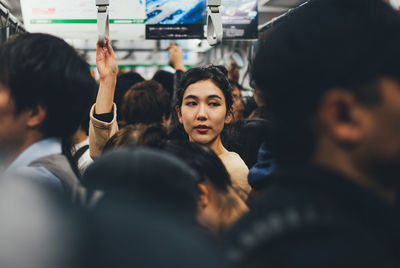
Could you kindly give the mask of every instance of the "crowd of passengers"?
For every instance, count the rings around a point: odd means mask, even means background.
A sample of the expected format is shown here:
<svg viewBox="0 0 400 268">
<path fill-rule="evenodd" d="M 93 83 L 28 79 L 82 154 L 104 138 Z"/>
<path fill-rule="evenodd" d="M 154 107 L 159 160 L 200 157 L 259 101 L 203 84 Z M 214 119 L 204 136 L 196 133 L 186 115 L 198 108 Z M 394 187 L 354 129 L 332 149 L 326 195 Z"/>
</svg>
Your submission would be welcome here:
<svg viewBox="0 0 400 268">
<path fill-rule="evenodd" d="M 250 69 L 254 95 L 253 100 L 243 101 L 237 65 L 221 66 L 211 65 L 186 69 L 180 46 L 169 46 L 170 61 L 175 72 L 157 71 L 150 81 L 135 72 L 119 73 L 117 58 L 108 37 L 104 45 L 97 44 L 96 63 L 100 79 L 96 83 L 86 61 L 64 40 L 45 34 L 20 34 L 0 46 L 0 153 L 1 165 L 0 200 L 0 267 L 203 267 L 400 267 L 400 14 L 383 0 L 311 0 L 273 28 L 259 47 Z"/>
</svg>

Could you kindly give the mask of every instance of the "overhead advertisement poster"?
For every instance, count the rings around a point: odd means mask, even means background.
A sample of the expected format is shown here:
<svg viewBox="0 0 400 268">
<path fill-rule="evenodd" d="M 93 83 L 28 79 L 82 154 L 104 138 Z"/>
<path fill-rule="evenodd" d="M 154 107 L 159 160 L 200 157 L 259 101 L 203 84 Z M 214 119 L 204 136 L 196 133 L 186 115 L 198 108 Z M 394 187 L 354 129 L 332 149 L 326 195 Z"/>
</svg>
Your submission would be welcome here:
<svg viewBox="0 0 400 268">
<path fill-rule="evenodd" d="M 206 0 L 146 0 L 146 7 L 147 18 L 146 27 L 146 39 L 193 39 L 204 38 L 204 26 L 206 22 Z"/>
<path fill-rule="evenodd" d="M 224 35 L 224 39 L 258 39 L 258 9 L 257 0 L 222 0 L 222 5 L 221 10 Z"/>
<path fill-rule="evenodd" d="M 97 39 L 97 9 L 95 0 L 21 0 L 21 7 L 25 28 L 30 32 L 40 32 L 49 33 L 67 39 Z M 146 13 L 145 0 L 111 0 L 109 9 L 110 19 L 110 39 L 135 40 L 145 39 L 145 31 Z"/>
</svg>

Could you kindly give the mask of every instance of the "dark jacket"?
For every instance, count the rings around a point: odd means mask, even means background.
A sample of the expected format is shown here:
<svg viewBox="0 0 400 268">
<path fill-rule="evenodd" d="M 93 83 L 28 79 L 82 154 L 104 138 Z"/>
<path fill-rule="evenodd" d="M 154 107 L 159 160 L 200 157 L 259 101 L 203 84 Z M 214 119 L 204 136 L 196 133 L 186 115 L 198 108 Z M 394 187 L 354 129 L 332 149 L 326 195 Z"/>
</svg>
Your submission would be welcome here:
<svg viewBox="0 0 400 268">
<path fill-rule="evenodd" d="M 398 211 L 375 193 L 330 170 L 314 167 L 310 167 L 294 172 L 282 173 L 274 178 L 263 200 L 253 208 L 251 212 L 242 219 L 233 227 L 226 240 L 228 257 L 239 267 L 291 267 L 342 267 L 400 267 L 400 223 Z"/>
<path fill-rule="evenodd" d="M 276 169 L 276 164 L 268 148 L 266 143 L 264 142 L 259 149 L 256 164 L 250 169 L 248 177 L 249 184 L 251 185 L 253 189 L 258 190 L 262 190 L 266 188 L 270 179 L 272 175 Z"/>
</svg>

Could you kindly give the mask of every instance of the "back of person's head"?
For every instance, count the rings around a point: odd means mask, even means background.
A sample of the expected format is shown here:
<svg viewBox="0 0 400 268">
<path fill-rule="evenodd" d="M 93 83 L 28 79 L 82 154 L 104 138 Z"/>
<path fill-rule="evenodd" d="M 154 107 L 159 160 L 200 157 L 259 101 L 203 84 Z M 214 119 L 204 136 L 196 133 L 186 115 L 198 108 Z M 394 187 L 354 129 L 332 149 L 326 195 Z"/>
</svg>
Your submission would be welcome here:
<svg viewBox="0 0 400 268">
<path fill-rule="evenodd" d="M 197 211 L 197 194 L 196 181 L 199 180 L 196 172 L 176 157 L 168 153 L 148 148 L 132 147 L 130 148 L 120 149 L 109 152 L 100 157 L 96 162 L 87 168 L 83 181 L 89 190 L 103 190 L 106 195 L 117 197 L 122 196 L 128 197 L 136 193 L 141 193 L 160 205 L 164 205 L 194 216 Z"/>
<path fill-rule="evenodd" d="M 189 86 L 198 82 L 206 80 L 211 80 L 222 92 L 225 98 L 226 108 L 228 114 L 232 106 L 233 102 L 232 91 L 232 87 L 227 77 L 228 72 L 225 67 L 221 66 L 208 66 L 206 67 L 198 67 L 190 69 L 184 74 L 180 81 L 180 85 L 177 91 L 177 106 L 181 107 L 182 105 L 184 93 Z"/>
<path fill-rule="evenodd" d="M 160 83 L 152 80 L 148 80 L 136 84 L 129 90 L 125 94 L 121 110 L 122 118 L 127 124 L 161 124 L 162 122 L 170 117 L 171 111 L 170 98 L 168 92 L 164 89 Z"/>
<path fill-rule="evenodd" d="M 105 145 L 103 151 L 104 152 L 110 151 L 122 147 L 126 147 L 132 145 L 141 145 L 154 148 L 162 148 L 167 140 L 167 134 L 165 129 L 160 125 L 149 125 L 138 124 L 134 125 L 130 125 L 126 126 L 120 130 L 109 139 Z"/>
<path fill-rule="evenodd" d="M 118 75 L 117 80 L 116 86 L 114 94 L 114 101 L 116 104 L 118 108 L 121 107 L 123 100 L 124 96 L 129 89 L 136 84 L 145 80 L 141 75 L 135 72 L 131 71 L 132 72 L 123 73 Z M 119 108 L 118 111 L 118 118 L 121 119 L 121 114 Z"/>
<path fill-rule="evenodd" d="M 241 120 L 231 125 L 229 129 L 225 131 L 222 137 L 223 143 L 227 150 L 232 151 L 238 153 L 245 163 L 250 169 L 257 161 L 257 157 L 260 146 L 264 141 L 269 147 L 270 141 L 270 127 L 267 120 L 256 118 L 251 119 Z"/>
<path fill-rule="evenodd" d="M 85 60 L 79 56 L 73 48 L 64 41 L 56 37 L 45 34 L 22 34 L 7 42 L 0 47 L 0 83 L 9 88 L 11 96 L 14 99 L 17 113 L 40 106 L 46 110 L 46 117 L 39 127 L 43 137 L 54 137 L 63 138 L 72 136 L 78 127 L 80 122 L 90 103 L 91 95 L 96 84 L 90 73 L 89 66 Z"/>
<path fill-rule="evenodd" d="M 167 71 L 162 70 L 158 70 L 154 75 L 152 79 L 153 80 L 159 82 L 169 94 L 170 96 L 170 98 L 172 98 L 174 89 L 174 74 L 171 73 Z"/>
<path fill-rule="evenodd" d="M 222 162 L 219 158 L 209 147 L 187 141 L 174 141 L 166 144 L 165 149 L 169 152 L 175 155 L 195 170 L 197 171 L 201 178 L 199 182 L 207 182 L 213 186 L 216 189 L 223 192 L 228 192 L 228 187 L 232 185 L 229 175 L 225 167 Z"/>
<path fill-rule="evenodd" d="M 125 196 L 118 196 L 114 198 L 106 197 L 92 210 L 87 215 L 87 227 L 85 234 L 87 249 L 84 253 L 85 259 L 81 268 L 90 267 L 104 268 L 113 267 L 146 267 L 150 268 L 169 267 L 223 268 L 227 267 L 222 251 L 213 240 L 201 233 L 196 225 L 184 215 L 177 213 L 171 208 L 161 206 L 149 196 L 134 192 L 129 199 Z"/>
<path fill-rule="evenodd" d="M 102 189 L 104 193 L 103 197 L 87 215 L 87 229 L 84 236 L 87 240 L 86 263 L 83 267 L 106 267 L 123 265 L 129 267 L 225 267 L 221 252 L 210 239 L 199 232 L 194 220 L 194 216 L 197 211 L 197 185 L 198 175 L 190 168 L 174 156 L 164 152 L 146 149 L 131 148 L 124 150 L 111 152 L 98 159 L 86 172 L 86 178 L 89 189 Z"/>
<path fill-rule="evenodd" d="M 265 43 L 261 45 L 256 57 L 252 72 L 253 77 L 257 85 L 262 91 L 268 112 L 273 123 L 274 135 L 273 150 L 281 164 L 309 162 L 315 150 L 318 133 L 312 123 L 322 97 L 331 89 L 341 89 L 352 93 L 357 100 L 365 105 L 373 105 L 380 101 L 377 84 L 381 78 L 395 78 L 398 82 L 400 78 L 400 35 L 394 33 L 400 32 L 400 16 L 382 0 L 312 0 L 288 16 L 286 20 L 272 29 Z"/>
<path fill-rule="evenodd" d="M 209 147 L 191 142 L 171 142 L 166 145 L 165 149 L 178 157 L 196 171 L 201 176 L 197 183 L 199 189 L 198 202 L 198 212 L 197 219 L 200 224 L 219 235 L 227 231 L 234 222 L 249 210 L 247 206 L 235 191 L 228 173 L 223 163 L 213 151 Z"/>
</svg>

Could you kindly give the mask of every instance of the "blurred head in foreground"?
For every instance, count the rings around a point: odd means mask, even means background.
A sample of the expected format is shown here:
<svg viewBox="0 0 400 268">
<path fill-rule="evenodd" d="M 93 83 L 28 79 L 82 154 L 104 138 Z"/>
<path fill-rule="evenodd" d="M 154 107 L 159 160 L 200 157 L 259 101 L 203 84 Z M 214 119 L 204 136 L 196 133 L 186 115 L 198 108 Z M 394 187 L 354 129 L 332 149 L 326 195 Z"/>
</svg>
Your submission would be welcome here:
<svg viewBox="0 0 400 268">
<path fill-rule="evenodd" d="M 335 169 L 375 189 L 400 187 L 400 49 L 400 35 L 394 33 L 400 32 L 400 15 L 381 0 L 315 0 L 295 12 L 271 32 L 257 54 L 253 69 L 253 78 L 263 95 L 275 131 L 272 149 L 281 167 L 297 167 L 309 163 L 314 163 Z"/>
</svg>

